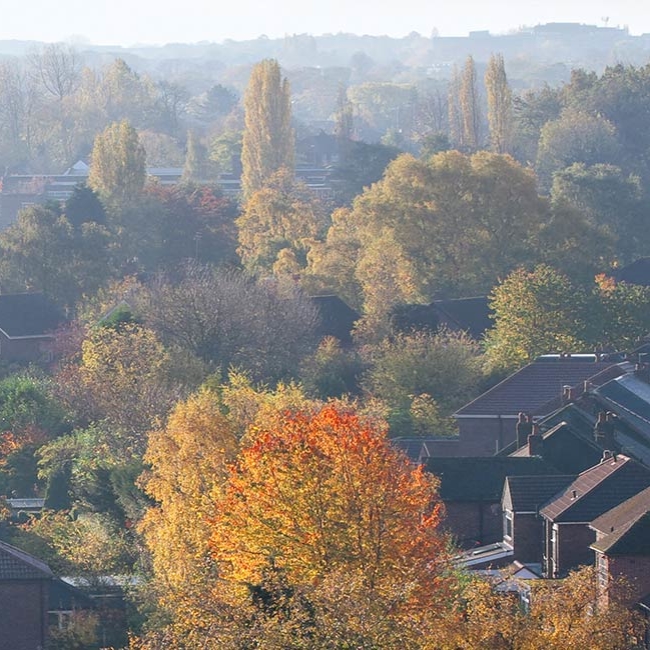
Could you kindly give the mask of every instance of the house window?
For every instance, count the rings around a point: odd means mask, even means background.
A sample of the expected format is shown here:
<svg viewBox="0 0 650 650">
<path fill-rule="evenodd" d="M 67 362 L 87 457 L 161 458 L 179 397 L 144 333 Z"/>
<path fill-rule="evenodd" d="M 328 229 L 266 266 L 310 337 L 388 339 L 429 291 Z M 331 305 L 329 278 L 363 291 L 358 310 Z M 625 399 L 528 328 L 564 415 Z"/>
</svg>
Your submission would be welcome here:
<svg viewBox="0 0 650 650">
<path fill-rule="evenodd" d="M 70 626 L 73 612 L 70 610 L 50 610 L 48 613 L 48 623 L 51 628 L 61 630 L 67 630 Z"/>
<path fill-rule="evenodd" d="M 513 512 L 509 510 L 504 510 L 504 539 L 512 540 L 513 536 Z"/>
</svg>

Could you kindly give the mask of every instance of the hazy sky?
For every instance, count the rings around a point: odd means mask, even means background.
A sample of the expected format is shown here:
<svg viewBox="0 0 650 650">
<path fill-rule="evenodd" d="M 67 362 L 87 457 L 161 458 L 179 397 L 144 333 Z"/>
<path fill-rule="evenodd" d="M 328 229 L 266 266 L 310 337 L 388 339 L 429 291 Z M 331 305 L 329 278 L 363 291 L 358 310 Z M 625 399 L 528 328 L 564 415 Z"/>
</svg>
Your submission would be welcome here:
<svg viewBox="0 0 650 650">
<path fill-rule="evenodd" d="M 93 43 L 127 45 L 138 43 L 157 44 L 180 42 L 239 40 L 255 38 L 262 34 L 274 37 L 297 33 L 323 34 L 343 32 L 403 36 L 414 30 L 428 37 L 435 26 L 442 36 L 466 35 L 469 30 L 488 29 L 494 33 L 502 33 L 520 26 L 549 22 L 577 22 L 604 25 L 607 16 L 610 26 L 628 25 L 632 34 L 650 32 L 650 9 L 647 0 L 412 0 L 268 0 L 117 0 L 0 0 L 0 39 L 63 41 L 84 37 Z"/>
</svg>

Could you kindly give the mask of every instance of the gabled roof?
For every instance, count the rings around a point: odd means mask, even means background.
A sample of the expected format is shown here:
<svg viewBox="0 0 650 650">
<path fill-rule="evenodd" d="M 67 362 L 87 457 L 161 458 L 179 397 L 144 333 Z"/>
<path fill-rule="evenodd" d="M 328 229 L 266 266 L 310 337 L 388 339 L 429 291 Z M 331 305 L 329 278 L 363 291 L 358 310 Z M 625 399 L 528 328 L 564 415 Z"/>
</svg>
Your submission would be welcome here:
<svg viewBox="0 0 650 650">
<path fill-rule="evenodd" d="M 608 534 L 621 527 L 649 511 L 650 511 L 650 487 L 648 487 L 601 515 L 591 523 L 591 527 L 599 532 Z"/>
<path fill-rule="evenodd" d="M 447 320 L 453 324 L 455 329 L 467 332 L 473 339 L 480 340 L 486 331 L 494 326 L 494 322 L 491 316 L 493 312 L 489 306 L 487 297 L 475 297 L 445 300 L 437 300 L 431 303 L 431 307 Z"/>
<path fill-rule="evenodd" d="M 40 293 L 20 293 L 18 294 L 0 294 L 0 330 L 9 338 L 34 337 L 44 336 L 54 331 L 64 321 L 64 317 L 52 302 Z"/>
<path fill-rule="evenodd" d="M 515 416 L 520 412 L 527 412 L 536 415 L 544 415 L 550 413 L 561 405 L 561 397 L 564 386 L 581 387 L 585 382 L 606 371 L 620 374 L 625 371 L 615 363 L 610 361 L 577 360 L 569 358 L 560 360 L 538 360 L 529 364 L 504 380 L 463 407 L 453 415 L 461 417 L 493 415 Z"/>
<path fill-rule="evenodd" d="M 619 455 L 602 461 L 597 465 L 583 472 L 564 490 L 539 512 L 546 518 L 557 523 L 576 522 L 591 522 L 607 511 L 650 486 L 650 470 L 636 461 L 624 455 Z"/>
<path fill-rule="evenodd" d="M 4 542 L 0 541 L 0 581 L 7 580 L 23 580 L 46 579 L 52 578 L 54 575 L 47 564 L 37 558 L 19 549 Z"/>
<path fill-rule="evenodd" d="M 650 384 L 641 377 L 634 373 L 629 373 L 611 380 L 596 388 L 593 393 L 597 399 L 616 413 L 618 418 L 629 424 L 633 429 L 646 435 L 650 444 Z"/>
<path fill-rule="evenodd" d="M 319 336 L 334 336 L 340 341 L 345 344 L 350 344 L 352 340 L 351 333 L 354 327 L 355 322 L 360 319 L 360 315 L 339 297 L 335 295 L 323 295 L 319 296 L 313 296 L 311 299 L 317 308 L 319 314 L 320 322 L 317 329 Z"/>
<path fill-rule="evenodd" d="M 633 519 L 591 545 L 591 548 L 611 556 L 650 556 L 650 510 Z"/>
<path fill-rule="evenodd" d="M 502 501 L 504 505 L 515 512 L 538 512 L 548 501 L 562 490 L 575 479 L 575 475 L 540 475 L 536 476 L 506 476 Z"/>
<path fill-rule="evenodd" d="M 542 458 L 559 472 L 566 474 L 578 474 L 599 463 L 604 451 L 597 445 L 593 439 L 588 438 L 574 426 L 570 425 L 565 422 L 560 423 L 542 435 L 543 441 L 541 454 Z M 515 457 L 529 457 L 528 445 L 525 445 L 511 455 Z"/>
<path fill-rule="evenodd" d="M 424 469 L 440 478 L 439 494 L 443 501 L 466 501 L 499 502 L 502 495 L 505 478 L 509 476 L 557 474 L 557 472 L 540 458 L 536 457 L 522 458 L 491 456 L 493 457 L 431 457 L 424 460 Z"/>
<path fill-rule="evenodd" d="M 389 442 L 402 451 L 414 462 L 420 462 L 423 457 L 429 457 L 430 453 L 426 443 L 435 443 L 440 442 L 441 438 L 407 437 L 397 437 L 391 439 Z"/>
</svg>

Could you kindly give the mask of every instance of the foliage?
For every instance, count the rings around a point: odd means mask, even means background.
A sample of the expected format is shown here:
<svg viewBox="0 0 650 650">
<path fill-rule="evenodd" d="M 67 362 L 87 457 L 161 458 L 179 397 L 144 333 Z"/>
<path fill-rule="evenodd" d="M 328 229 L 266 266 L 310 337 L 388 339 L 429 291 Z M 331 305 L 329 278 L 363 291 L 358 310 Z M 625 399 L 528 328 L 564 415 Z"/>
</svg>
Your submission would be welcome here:
<svg viewBox="0 0 650 650">
<path fill-rule="evenodd" d="M 491 294 L 491 304 L 495 314 L 495 326 L 487 333 L 485 343 L 488 362 L 494 369 L 511 371 L 542 354 L 580 351 L 598 349 L 609 351 L 630 351 L 647 333 L 647 323 L 650 316 L 650 289 L 618 282 L 603 275 L 597 276 L 594 283 L 578 285 L 571 282 L 567 276 L 548 266 L 542 265 L 529 272 L 520 268 L 508 276 Z"/>
<path fill-rule="evenodd" d="M 262 426 L 249 433 L 236 467 L 231 470 L 225 493 L 212 524 L 211 547 L 216 560 L 222 565 L 222 578 L 237 583 L 259 584 L 267 567 L 275 566 L 285 571 L 290 584 L 312 584 L 328 573 L 341 569 L 359 574 L 368 589 L 380 592 L 397 580 L 408 586 L 402 602 L 395 604 L 396 610 L 424 604 L 427 598 L 443 589 L 446 583 L 444 576 L 445 540 L 438 528 L 442 507 L 437 500 L 435 478 L 410 465 L 388 442 L 383 431 L 351 413 L 333 406 L 326 406 L 314 414 L 300 413 L 286 414 L 280 425 L 267 429 Z"/>
<path fill-rule="evenodd" d="M 13 543 L 46 561 L 56 573 L 73 574 L 91 578 L 123 572 L 129 569 L 133 561 L 125 531 L 119 529 L 111 519 L 102 513 L 86 513 L 76 516 L 66 512 L 44 511 L 39 518 L 31 518 L 12 539 Z"/>
<path fill-rule="evenodd" d="M 364 365 L 355 350 L 344 350 L 339 341 L 333 337 L 325 337 L 320 343 L 315 352 L 304 359 L 300 369 L 300 377 L 307 392 L 321 399 L 325 399 L 347 395 L 355 395 L 359 393 L 359 381 Z"/>
<path fill-rule="evenodd" d="M 336 214 L 324 245 L 315 248 L 310 257 L 311 270 L 322 285 L 331 276 L 331 284 L 347 298 L 361 293 L 366 316 L 387 314 L 396 303 L 427 302 L 439 295 L 470 295 L 488 290 L 498 278 L 529 258 L 532 245 L 546 218 L 547 206 L 537 195 L 534 177 L 509 157 L 485 152 L 467 156 L 455 151 L 438 154 L 423 162 L 405 154 L 390 164 L 384 177 L 355 200 L 352 211 Z"/>
<path fill-rule="evenodd" d="M 594 648 L 600 650 L 636 647 L 642 636 L 642 625 L 639 615 L 626 607 L 623 600 L 612 592 L 608 605 L 604 602 L 598 588 L 596 573 L 594 567 L 583 567 L 562 580 L 536 580 L 526 584 L 518 583 L 519 589 L 529 592 L 531 604 L 529 612 L 522 612 L 517 593 L 499 592 L 498 587 L 517 587 L 516 583 L 505 575 L 491 583 L 479 578 L 469 581 L 459 601 L 461 617 L 445 622 L 444 630 L 438 630 L 446 640 L 436 647 L 472 650 L 477 647 L 491 649 L 531 650 L 542 647 L 557 650 L 565 648 Z"/>
<path fill-rule="evenodd" d="M 513 109 L 512 102 L 512 92 L 507 81 L 503 56 L 499 54 L 490 56 L 485 75 L 485 84 L 487 92 L 488 116 L 490 148 L 497 153 L 510 153 L 512 148 L 512 113 Z"/>
<path fill-rule="evenodd" d="M 605 164 L 616 164 L 620 161 L 621 151 L 614 125 L 605 118 L 598 115 L 594 116 L 580 110 L 564 110 L 558 119 L 546 123 L 541 129 L 537 155 L 536 170 L 542 187 L 550 190 L 553 172 L 559 171 L 575 163 L 582 163 L 586 165 Z"/>
<path fill-rule="evenodd" d="M 366 360 L 370 367 L 364 375 L 363 385 L 367 392 L 387 403 L 393 412 L 389 419 L 392 435 L 413 433 L 409 428 L 420 428 L 428 420 L 430 424 L 443 424 L 441 420 L 475 395 L 482 377 L 482 363 L 479 345 L 463 333 L 458 334 L 443 330 L 436 333 L 418 332 L 397 334 L 374 345 L 368 345 L 365 351 Z M 435 430 L 428 430 L 426 434 L 440 434 Z M 448 425 L 443 427 L 442 433 L 448 432 Z M 400 430 L 400 423 L 407 431 Z"/>
<path fill-rule="evenodd" d="M 313 241 L 321 235 L 325 225 L 324 207 L 318 199 L 304 184 L 293 179 L 293 172 L 285 168 L 270 176 L 260 189 L 252 193 L 243 207 L 243 213 L 237 220 L 239 245 L 238 252 L 245 267 L 252 273 L 263 276 L 274 272 L 280 274 L 296 274 L 303 270 L 306 265 L 306 257 Z M 293 263 L 288 265 L 283 263 L 289 256 Z"/>
<path fill-rule="evenodd" d="M 490 305 L 494 312 L 495 326 L 486 333 L 486 353 L 490 366 L 512 371 L 542 354 L 582 350 L 587 347 L 584 316 L 587 300 L 586 293 L 573 285 L 568 277 L 548 266 L 542 265 L 529 272 L 523 268 L 515 270 L 492 291 Z"/>
<path fill-rule="evenodd" d="M 119 122 L 114 122 L 95 138 L 91 160 L 88 184 L 106 203 L 119 208 L 123 207 L 141 193 L 145 180 L 145 166 L 146 154 L 135 129 L 126 119 Z"/>
<path fill-rule="evenodd" d="M 16 222 L 0 234 L 0 250 L 2 254 L 0 274 L 5 290 L 14 291 L 36 291 L 44 293 L 60 306 L 71 307 L 84 293 L 95 291 L 110 276 L 108 248 L 110 235 L 103 226 L 93 222 L 83 223 L 79 229 L 74 229 L 66 217 L 59 214 L 58 209 L 41 206 L 32 206 L 21 211 Z"/>
<path fill-rule="evenodd" d="M 139 525 L 152 556 L 152 565 L 158 590 L 161 594 L 160 604 L 178 619 L 191 620 L 193 616 L 201 617 L 205 608 L 204 597 L 216 578 L 215 568 L 208 551 L 210 532 L 208 522 L 215 514 L 215 505 L 225 483 L 227 463 L 234 459 L 238 446 L 233 423 L 224 413 L 217 393 L 205 389 L 176 404 L 165 427 L 150 433 L 145 459 L 150 467 L 141 480 L 146 492 L 157 503 L 147 511 Z"/>
<path fill-rule="evenodd" d="M 242 147 L 242 195 L 247 200 L 256 191 L 262 188 L 273 174 L 283 168 L 293 171 L 294 136 L 291 124 L 291 105 L 290 88 L 287 79 L 282 78 L 280 67 L 276 60 L 266 59 L 253 67 L 244 98 L 245 116 L 245 125 Z"/>
</svg>

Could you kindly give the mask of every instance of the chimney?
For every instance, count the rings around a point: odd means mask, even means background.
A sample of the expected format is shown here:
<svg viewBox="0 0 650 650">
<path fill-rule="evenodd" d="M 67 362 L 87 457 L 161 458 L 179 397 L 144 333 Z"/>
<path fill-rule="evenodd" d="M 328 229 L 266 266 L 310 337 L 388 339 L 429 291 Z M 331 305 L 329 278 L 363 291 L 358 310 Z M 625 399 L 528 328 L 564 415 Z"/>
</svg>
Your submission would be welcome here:
<svg viewBox="0 0 650 650">
<path fill-rule="evenodd" d="M 542 456 L 543 446 L 543 438 L 539 431 L 539 427 L 537 424 L 533 424 L 532 433 L 528 437 L 528 448 L 529 456 Z"/>
<path fill-rule="evenodd" d="M 564 385 L 562 391 L 562 396 L 561 400 L 563 406 L 570 403 L 573 401 L 573 393 L 571 385 Z"/>
<path fill-rule="evenodd" d="M 533 425 L 530 416 L 520 411 L 516 427 L 517 448 L 519 449 L 527 444 L 529 435 L 532 433 Z"/>
</svg>

